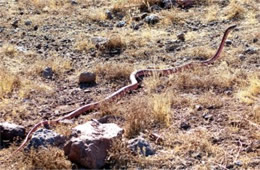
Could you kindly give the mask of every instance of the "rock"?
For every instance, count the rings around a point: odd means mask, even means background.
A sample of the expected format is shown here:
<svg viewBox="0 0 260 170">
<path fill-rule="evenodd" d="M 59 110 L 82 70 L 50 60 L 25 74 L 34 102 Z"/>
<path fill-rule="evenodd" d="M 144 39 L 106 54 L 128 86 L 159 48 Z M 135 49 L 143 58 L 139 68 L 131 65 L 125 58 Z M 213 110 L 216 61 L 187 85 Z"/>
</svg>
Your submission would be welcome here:
<svg viewBox="0 0 260 170">
<path fill-rule="evenodd" d="M 82 125 L 77 126 L 72 129 L 72 137 L 69 142 L 68 141 L 64 148 L 65 155 L 67 155 L 70 160 L 79 164 L 82 166 L 95 169 L 103 167 L 105 165 L 105 161 L 107 154 L 107 152 L 110 147 L 113 140 L 122 136 L 123 129 L 116 125 L 112 123 L 102 124 L 95 120 L 86 123 Z"/>
<path fill-rule="evenodd" d="M 4 27 L 0 27 L 0 32 L 1 34 L 4 30 Z"/>
<path fill-rule="evenodd" d="M 124 27 L 126 25 L 125 21 L 119 21 L 116 25 L 116 27 Z"/>
<path fill-rule="evenodd" d="M 211 121 L 214 119 L 213 115 L 208 113 L 204 113 L 202 117 L 206 120 Z"/>
<path fill-rule="evenodd" d="M 166 52 L 172 52 L 178 49 L 179 47 L 179 45 L 174 45 L 176 44 L 172 45 L 167 45 L 166 48 Z"/>
<path fill-rule="evenodd" d="M 233 43 L 232 42 L 231 40 L 226 40 L 226 42 L 225 42 L 227 46 L 229 46 Z"/>
<path fill-rule="evenodd" d="M 47 79 L 52 79 L 52 78 L 54 74 L 54 73 L 51 67 L 46 67 L 42 72 L 42 76 Z"/>
<path fill-rule="evenodd" d="M 146 140 L 141 137 L 137 137 L 137 138 L 132 139 L 128 141 L 128 148 L 135 153 L 138 154 L 145 156 L 155 155 L 155 151 Z"/>
<path fill-rule="evenodd" d="M 152 11 L 157 11 L 161 10 L 161 7 L 157 5 L 152 5 L 151 8 Z"/>
<path fill-rule="evenodd" d="M 187 122 L 181 122 L 180 127 L 180 129 L 185 130 L 187 130 L 191 128 L 190 124 Z"/>
<path fill-rule="evenodd" d="M 105 45 L 108 41 L 108 38 L 102 37 L 95 37 L 91 39 L 91 41 L 94 45 L 95 44 L 96 47 L 98 48 Z"/>
<path fill-rule="evenodd" d="M 258 42 L 258 38 L 254 38 L 253 41 L 253 43 L 257 43 Z"/>
<path fill-rule="evenodd" d="M 151 16 L 147 16 L 144 18 L 145 22 L 152 25 L 158 23 L 160 19 L 159 18 L 158 16 L 154 15 L 149 15 Z"/>
<path fill-rule="evenodd" d="M 78 5 L 78 2 L 76 0 L 72 0 L 70 1 L 71 5 Z"/>
<path fill-rule="evenodd" d="M 241 61 L 244 61 L 246 57 L 244 56 L 246 55 L 240 54 L 238 56 Z"/>
<path fill-rule="evenodd" d="M 43 147 L 47 147 L 48 145 L 53 146 L 63 146 L 65 142 L 65 137 L 51 130 L 42 128 L 33 133 L 32 137 L 29 143 L 26 148 L 27 149 L 31 149 L 31 147 L 36 148 Z"/>
<path fill-rule="evenodd" d="M 203 108 L 201 105 L 197 104 L 197 106 L 196 104 L 194 108 L 198 111 L 201 111 Z"/>
<path fill-rule="evenodd" d="M 13 26 L 11 27 L 18 28 L 18 26 L 19 20 L 15 20 L 11 25 Z"/>
<path fill-rule="evenodd" d="M 173 7 L 176 3 L 176 0 L 162 0 L 161 2 L 161 6 L 165 9 L 169 9 Z"/>
<path fill-rule="evenodd" d="M 90 84 L 95 84 L 96 82 L 96 74 L 94 73 L 88 72 L 84 72 L 80 74 L 79 79 L 79 83 L 82 84 L 80 83 L 85 84 L 83 83 Z"/>
<path fill-rule="evenodd" d="M 177 4 L 183 8 L 187 8 L 191 7 L 195 4 L 195 0 L 176 0 Z"/>
<path fill-rule="evenodd" d="M 25 128 L 22 126 L 21 126 L 14 124 L 6 122 L 2 123 L 0 123 L 0 146 L 4 146 L 8 145 L 7 146 L 17 138 L 21 138 L 21 139 L 25 137 Z"/>
<path fill-rule="evenodd" d="M 108 10 L 105 11 L 106 17 L 108 19 L 113 19 L 112 12 Z"/>
<path fill-rule="evenodd" d="M 256 48 L 250 47 L 248 47 L 244 52 L 244 54 L 255 54 L 257 52 Z"/>
<path fill-rule="evenodd" d="M 141 22 L 137 24 L 133 23 L 132 23 L 131 27 L 133 30 L 137 30 L 145 23 Z"/>
<path fill-rule="evenodd" d="M 28 20 L 23 23 L 27 26 L 30 26 L 32 23 L 32 21 Z"/>
<path fill-rule="evenodd" d="M 33 29 L 35 31 L 39 30 L 38 29 L 38 25 L 35 25 Z"/>
<path fill-rule="evenodd" d="M 179 40 L 184 42 L 185 40 L 185 34 L 184 33 L 181 33 L 177 34 L 177 37 Z"/>
</svg>

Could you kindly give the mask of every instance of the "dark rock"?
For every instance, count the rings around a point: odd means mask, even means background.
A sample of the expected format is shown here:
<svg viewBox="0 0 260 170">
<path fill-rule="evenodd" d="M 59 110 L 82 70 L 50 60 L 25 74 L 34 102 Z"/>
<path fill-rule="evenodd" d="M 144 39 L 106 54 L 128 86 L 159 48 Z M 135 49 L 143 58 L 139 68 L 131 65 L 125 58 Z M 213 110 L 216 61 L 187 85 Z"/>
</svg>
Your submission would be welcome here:
<svg viewBox="0 0 260 170">
<path fill-rule="evenodd" d="M 179 33 L 178 35 L 177 33 L 177 38 L 182 41 L 184 42 L 185 40 L 185 34 L 183 33 Z"/>
<path fill-rule="evenodd" d="M 70 160 L 79 164 L 85 167 L 95 169 L 102 168 L 105 164 L 105 160 L 107 156 L 107 152 L 110 148 L 112 143 L 115 139 L 121 138 L 123 130 L 115 124 L 111 123 L 103 124 L 100 123 L 96 120 L 92 120 L 82 125 L 78 125 L 78 126 L 72 129 L 72 137 L 69 142 L 65 145 L 64 149 L 65 155 L 67 155 Z"/>
<path fill-rule="evenodd" d="M 195 0 L 176 0 L 177 4 L 181 7 L 184 8 L 188 8 L 192 7 L 195 3 Z"/>
<path fill-rule="evenodd" d="M 161 3 L 162 8 L 167 9 L 169 9 L 176 5 L 176 0 L 162 0 Z"/>
<path fill-rule="evenodd" d="M 253 39 L 253 43 L 255 43 L 259 41 L 257 40 L 259 39 L 255 38 Z"/>
<path fill-rule="evenodd" d="M 178 50 L 176 49 L 180 46 L 178 45 L 172 44 L 174 45 L 167 45 L 166 48 L 166 52 L 172 52 L 176 50 Z"/>
<path fill-rule="evenodd" d="M 212 121 L 214 119 L 212 114 L 206 113 L 204 113 L 203 116 L 204 119 L 210 121 Z"/>
<path fill-rule="evenodd" d="M 152 11 L 157 11 L 161 10 L 161 7 L 157 5 L 152 5 L 151 8 Z"/>
<path fill-rule="evenodd" d="M 84 72 L 80 74 L 79 78 L 79 82 L 80 84 L 82 83 L 85 84 L 83 83 L 91 84 L 95 84 L 96 82 L 96 74 L 94 73 L 88 72 Z"/>
<path fill-rule="evenodd" d="M 181 122 L 180 127 L 180 129 L 185 130 L 187 130 L 191 128 L 190 124 L 187 122 Z"/>
<path fill-rule="evenodd" d="M 4 30 L 4 27 L 0 27 L 0 32 L 1 34 Z"/>
<path fill-rule="evenodd" d="M 18 26 L 19 20 L 15 20 L 11 25 L 13 26 L 11 27 L 18 28 Z"/>
<path fill-rule="evenodd" d="M 108 10 L 105 11 L 106 17 L 108 19 L 113 19 L 112 12 Z"/>
<path fill-rule="evenodd" d="M 128 141 L 128 148 L 135 153 L 138 154 L 145 156 L 155 155 L 155 151 L 146 140 L 141 137 L 137 137 L 137 138 L 132 139 Z"/>
<path fill-rule="evenodd" d="M 233 43 L 232 42 L 231 40 L 226 40 L 226 42 L 225 42 L 227 46 L 229 46 Z"/>
<path fill-rule="evenodd" d="M 200 111 L 204 108 L 200 105 L 198 103 L 196 106 L 195 104 L 195 109 L 198 111 Z"/>
<path fill-rule="evenodd" d="M 70 1 L 71 5 L 78 5 L 78 2 L 76 0 L 72 0 Z"/>
<path fill-rule="evenodd" d="M 53 146 L 63 146 L 65 142 L 65 137 L 51 130 L 42 128 L 33 133 L 32 137 L 29 143 L 26 148 L 27 149 L 31 149 L 31 147 L 36 148 L 36 149 L 40 147 L 47 147 L 48 145 Z"/>
<path fill-rule="evenodd" d="M 246 54 L 255 54 L 257 51 L 255 48 L 249 47 L 243 52 Z"/>
<path fill-rule="evenodd" d="M 246 55 L 240 54 L 238 56 L 241 61 L 244 61 L 246 57 L 244 56 Z"/>
<path fill-rule="evenodd" d="M 38 25 L 35 25 L 33 29 L 35 31 L 39 30 L 38 29 Z"/>
<path fill-rule="evenodd" d="M 54 74 L 54 73 L 51 67 L 46 67 L 42 72 L 42 76 L 47 79 L 52 79 L 52 78 Z"/>
<path fill-rule="evenodd" d="M 160 19 L 158 16 L 154 15 L 149 15 L 151 16 L 146 16 L 144 19 L 147 24 L 151 24 L 152 25 L 158 23 Z"/>
<path fill-rule="evenodd" d="M 116 27 L 124 27 L 126 24 L 126 22 L 124 21 L 119 21 L 116 25 Z"/>
<path fill-rule="evenodd" d="M 135 30 L 139 30 L 139 28 L 145 23 L 141 22 L 137 24 L 132 23 L 134 24 L 131 25 L 131 28 Z"/>
<path fill-rule="evenodd" d="M 27 26 L 30 26 L 32 23 L 32 21 L 28 20 L 27 21 L 26 20 L 24 24 Z"/>
<path fill-rule="evenodd" d="M 19 138 L 23 139 L 25 136 L 25 128 L 22 126 L 21 126 L 14 124 L 9 123 L 7 122 L 3 122 L 5 123 L 0 123 L 0 149 L 2 145 L 3 147 L 7 146 L 12 142 L 18 138 Z"/>
</svg>

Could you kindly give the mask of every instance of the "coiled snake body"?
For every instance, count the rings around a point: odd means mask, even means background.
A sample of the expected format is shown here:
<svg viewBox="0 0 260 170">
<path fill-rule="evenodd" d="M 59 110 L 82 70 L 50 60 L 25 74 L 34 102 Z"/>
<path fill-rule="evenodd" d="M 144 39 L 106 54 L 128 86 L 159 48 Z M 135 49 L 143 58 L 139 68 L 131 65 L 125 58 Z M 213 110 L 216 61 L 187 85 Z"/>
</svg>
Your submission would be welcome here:
<svg viewBox="0 0 260 170">
<path fill-rule="evenodd" d="M 58 123 L 63 120 L 68 119 L 70 119 L 88 111 L 99 108 L 102 104 L 106 102 L 111 101 L 120 96 L 122 96 L 126 93 L 133 90 L 137 89 L 139 85 L 142 82 L 138 79 L 141 77 L 152 75 L 153 73 L 157 73 L 162 76 L 166 76 L 188 68 L 193 67 L 196 65 L 207 65 L 213 62 L 217 59 L 219 58 L 220 54 L 222 51 L 225 44 L 225 41 L 230 31 L 236 27 L 236 25 L 232 26 L 228 27 L 224 33 L 222 40 L 218 49 L 216 53 L 213 57 L 203 61 L 193 61 L 177 67 L 164 69 L 148 69 L 138 70 L 131 73 L 130 78 L 131 84 L 128 85 L 121 88 L 104 99 L 100 101 L 92 103 L 82 106 L 68 114 L 60 118 L 53 120 L 48 121 L 48 120 L 37 123 L 28 133 L 26 137 L 23 142 L 13 154 L 21 150 L 26 144 L 30 138 L 33 132 L 34 132 L 38 129 L 37 128 L 43 125 L 54 124 Z"/>
</svg>

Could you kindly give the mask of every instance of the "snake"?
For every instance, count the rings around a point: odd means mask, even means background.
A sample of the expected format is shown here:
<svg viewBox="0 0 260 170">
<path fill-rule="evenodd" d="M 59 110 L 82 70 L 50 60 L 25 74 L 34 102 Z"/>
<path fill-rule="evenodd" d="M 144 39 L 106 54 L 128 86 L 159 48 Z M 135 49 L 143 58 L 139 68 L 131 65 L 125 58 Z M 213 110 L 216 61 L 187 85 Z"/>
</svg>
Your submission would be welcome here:
<svg viewBox="0 0 260 170">
<path fill-rule="evenodd" d="M 199 61 L 191 61 L 183 64 L 179 66 L 163 69 L 143 69 L 135 71 L 130 74 L 130 80 L 131 84 L 125 86 L 116 91 L 110 95 L 99 101 L 90 103 L 82 106 L 67 114 L 66 114 L 62 117 L 58 118 L 54 120 L 45 120 L 38 123 L 33 126 L 31 130 L 30 130 L 22 143 L 12 154 L 13 155 L 22 149 L 30 139 L 32 135 L 40 126 L 57 124 L 66 119 L 70 119 L 74 117 L 78 116 L 86 112 L 89 112 L 95 109 L 97 109 L 104 103 L 112 101 L 121 96 L 124 96 L 125 94 L 137 89 L 141 83 L 142 77 L 146 77 L 156 73 L 160 76 L 166 76 L 189 68 L 193 68 L 198 65 L 208 65 L 212 63 L 217 59 L 218 59 L 220 55 L 223 50 L 225 43 L 226 40 L 230 31 L 234 29 L 237 25 L 233 25 L 229 27 L 225 30 L 225 31 L 220 44 L 214 56 L 208 59 Z"/>
</svg>

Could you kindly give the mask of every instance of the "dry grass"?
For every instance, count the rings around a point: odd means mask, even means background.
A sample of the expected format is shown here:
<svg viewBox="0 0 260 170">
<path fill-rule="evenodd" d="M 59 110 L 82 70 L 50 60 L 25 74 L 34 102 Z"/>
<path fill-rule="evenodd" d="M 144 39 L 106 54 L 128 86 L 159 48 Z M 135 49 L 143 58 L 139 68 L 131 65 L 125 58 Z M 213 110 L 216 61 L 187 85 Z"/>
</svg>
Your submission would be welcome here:
<svg viewBox="0 0 260 170">
<path fill-rule="evenodd" d="M 49 147 L 48 149 L 36 150 L 32 150 L 27 153 L 19 153 L 15 155 L 12 159 L 8 161 L 8 166 L 3 167 L 1 168 L 10 169 L 69 169 L 73 168 L 71 162 L 67 160 L 64 154 L 63 150 L 53 147 Z M 9 155 L 10 149 L 5 151 L 9 154 L 6 155 Z"/>
<path fill-rule="evenodd" d="M 128 79 L 132 71 L 133 71 L 132 66 L 126 63 L 122 63 L 120 64 L 112 62 L 110 63 L 106 63 L 97 65 L 95 68 L 95 73 L 98 73 L 96 74 L 102 77 L 106 77 L 104 78 L 109 79 L 115 80 L 116 79 L 120 79 L 125 78 L 123 79 Z"/>
<path fill-rule="evenodd" d="M 6 94 L 10 93 L 16 89 L 19 88 L 19 87 L 21 84 L 20 78 L 16 75 L 9 73 L 11 72 L 4 71 L 4 68 L 2 67 L 0 67 L 1 71 L 0 72 L 0 98 L 3 98 Z"/>
<path fill-rule="evenodd" d="M 242 5 L 240 2 L 240 1 L 235 0 L 231 0 L 230 4 L 224 9 L 225 16 L 224 19 L 239 19 L 243 18 L 246 10 Z"/>
</svg>

